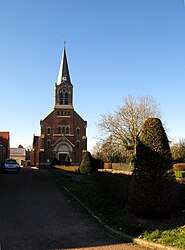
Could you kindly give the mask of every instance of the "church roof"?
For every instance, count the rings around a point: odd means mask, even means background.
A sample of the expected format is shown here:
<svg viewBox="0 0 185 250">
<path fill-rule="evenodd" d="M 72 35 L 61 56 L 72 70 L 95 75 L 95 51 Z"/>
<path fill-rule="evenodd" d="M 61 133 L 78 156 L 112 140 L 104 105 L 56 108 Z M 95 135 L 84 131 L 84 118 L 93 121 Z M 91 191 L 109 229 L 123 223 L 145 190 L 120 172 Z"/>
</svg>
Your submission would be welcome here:
<svg viewBox="0 0 185 250">
<path fill-rule="evenodd" d="M 59 85 L 63 82 L 68 82 L 66 83 L 71 84 L 70 76 L 69 71 L 67 60 L 66 51 L 65 46 L 64 49 L 61 62 L 59 72 L 57 81 L 57 85 Z"/>
</svg>

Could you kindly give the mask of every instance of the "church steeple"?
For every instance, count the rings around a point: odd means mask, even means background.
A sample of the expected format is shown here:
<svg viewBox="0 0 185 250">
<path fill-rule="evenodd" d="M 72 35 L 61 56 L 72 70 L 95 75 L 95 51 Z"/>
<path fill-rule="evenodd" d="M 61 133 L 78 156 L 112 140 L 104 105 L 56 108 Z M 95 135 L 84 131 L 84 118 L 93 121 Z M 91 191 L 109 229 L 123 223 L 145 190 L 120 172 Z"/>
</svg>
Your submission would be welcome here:
<svg viewBox="0 0 185 250">
<path fill-rule="evenodd" d="M 55 101 L 55 108 L 64 109 L 68 108 L 69 109 L 73 109 L 73 86 L 71 83 L 70 77 L 67 60 L 65 45 L 64 48 L 61 62 L 59 72 L 57 81 L 55 85 L 55 97 L 54 95 Z"/>
<path fill-rule="evenodd" d="M 71 85 L 71 83 L 69 71 L 67 60 L 65 45 L 64 48 L 61 62 L 59 72 L 57 81 L 57 85 L 59 85 L 63 82 L 66 82 Z"/>
</svg>

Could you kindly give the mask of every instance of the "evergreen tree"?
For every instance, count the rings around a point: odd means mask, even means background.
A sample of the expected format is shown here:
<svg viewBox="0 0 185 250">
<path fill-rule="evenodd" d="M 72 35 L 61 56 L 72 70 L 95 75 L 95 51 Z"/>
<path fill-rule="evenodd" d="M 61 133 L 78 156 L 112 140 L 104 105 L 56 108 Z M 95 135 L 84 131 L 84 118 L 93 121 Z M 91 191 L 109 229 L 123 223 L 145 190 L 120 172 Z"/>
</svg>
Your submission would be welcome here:
<svg viewBox="0 0 185 250">
<path fill-rule="evenodd" d="M 133 173 L 133 179 L 128 204 L 128 208 L 135 214 L 139 216 L 150 217 L 155 217 L 166 216 L 173 212 L 174 207 L 175 189 L 175 178 L 170 174 L 168 170 L 172 169 L 172 159 L 168 139 L 164 129 L 161 122 L 159 118 L 148 118 L 143 125 L 141 130 L 136 149 L 136 158 L 135 167 Z"/>
<path fill-rule="evenodd" d="M 90 152 L 87 151 L 83 154 L 82 159 L 82 160 L 79 167 L 80 173 L 85 174 L 93 172 L 94 169 L 93 164 L 93 160 L 91 155 Z"/>
<path fill-rule="evenodd" d="M 64 165 L 69 166 L 71 165 L 71 163 L 69 155 L 68 154 L 65 158 L 65 162 Z"/>
<path fill-rule="evenodd" d="M 60 163 L 58 159 L 56 158 L 54 158 L 51 163 L 51 167 L 53 167 L 57 165 L 60 165 Z"/>
</svg>

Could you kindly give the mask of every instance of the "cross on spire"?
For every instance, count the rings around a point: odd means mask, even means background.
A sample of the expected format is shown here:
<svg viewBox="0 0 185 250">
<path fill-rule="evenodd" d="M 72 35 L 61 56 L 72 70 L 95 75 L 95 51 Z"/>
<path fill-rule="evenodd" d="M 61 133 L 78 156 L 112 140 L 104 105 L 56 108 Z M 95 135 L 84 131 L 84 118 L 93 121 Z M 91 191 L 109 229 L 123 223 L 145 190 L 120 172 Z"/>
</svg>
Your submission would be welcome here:
<svg viewBox="0 0 185 250">
<path fill-rule="evenodd" d="M 66 46 L 66 40 L 64 40 L 64 49 Z"/>
<path fill-rule="evenodd" d="M 68 83 L 69 84 L 71 84 L 70 76 L 68 66 L 66 52 L 65 44 L 66 46 L 66 41 L 64 41 L 64 48 L 61 62 L 58 76 L 57 85 L 59 85 L 64 81 Z"/>
</svg>

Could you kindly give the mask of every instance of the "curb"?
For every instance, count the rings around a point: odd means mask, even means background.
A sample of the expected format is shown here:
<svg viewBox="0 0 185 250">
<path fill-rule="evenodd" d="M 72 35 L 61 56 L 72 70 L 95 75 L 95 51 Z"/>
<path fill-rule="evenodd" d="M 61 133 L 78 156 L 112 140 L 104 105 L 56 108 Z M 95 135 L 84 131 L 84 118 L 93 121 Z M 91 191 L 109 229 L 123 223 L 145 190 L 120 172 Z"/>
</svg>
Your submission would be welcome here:
<svg viewBox="0 0 185 250">
<path fill-rule="evenodd" d="M 150 250 L 150 249 L 157 250 L 180 250 L 183 248 L 177 248 L 164 245 L 158 243 L 154 243 L 143 239 L 135 238 L 119 231 L 105 224 L 104 221 L 97 216 L 84 204 L 71 192 L 64 186 L 60 183 L 56 177 L 50 172 L 49 172 L 54 180 L 56 181 L 60 188 L 64 189 L 70 196 L 72 196 L 74 200 L 78 202 L 89 214 L 96 220 L 106 229 L 112 233 L 118 235 L 118 236 L 124 238 L 122 239 L 128 240 L 140 246 Z"/>
<path fill-rule="evenodd" d="M 146 240 L 137 238 L 133 238 L 133 242 L 139 245 L 148 248 L 146 249 L 161 250 L 179 250 L 183 248 L 178 248 L 167 246 L 157 243 L 150 242 Z"/>
</svg>

